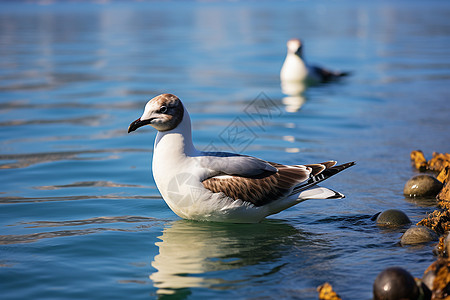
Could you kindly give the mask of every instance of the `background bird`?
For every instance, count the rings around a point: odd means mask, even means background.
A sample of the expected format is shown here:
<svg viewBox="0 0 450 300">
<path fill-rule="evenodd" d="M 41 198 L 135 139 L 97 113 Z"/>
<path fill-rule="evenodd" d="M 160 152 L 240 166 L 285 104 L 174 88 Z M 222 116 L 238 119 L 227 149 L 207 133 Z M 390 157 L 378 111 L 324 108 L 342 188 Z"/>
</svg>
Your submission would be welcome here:
<svg viewBox="0 0 450 300">
<path fill-rule="evenodd" d="M 305 82 L 309 84 L 316 84 L 335 80 L 350 74 L 349 72 L 332 71 L 318 66 L 308 64 L 304 58 L 303 49 L 304 46 L 301 40 L 297 39 L 290 39 L 287 43 L 287 54 L 280 73 L 280 78 L 282 82 L 290 81 Z"/>
</svg>

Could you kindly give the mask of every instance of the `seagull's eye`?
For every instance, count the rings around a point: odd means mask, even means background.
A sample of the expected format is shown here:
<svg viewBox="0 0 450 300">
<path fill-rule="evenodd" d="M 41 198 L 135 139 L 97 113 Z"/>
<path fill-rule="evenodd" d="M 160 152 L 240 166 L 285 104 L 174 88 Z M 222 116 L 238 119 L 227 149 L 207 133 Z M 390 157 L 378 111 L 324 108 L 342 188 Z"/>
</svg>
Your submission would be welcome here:
<svg viewBox="0 0 450 300">
<path fill-rule="evenodd" d="M 168 109 L 167 108 L 166 106 L 161 106 L 159 112 L 164 114 L 165 113 L 166 113 Z"/>
</svg>

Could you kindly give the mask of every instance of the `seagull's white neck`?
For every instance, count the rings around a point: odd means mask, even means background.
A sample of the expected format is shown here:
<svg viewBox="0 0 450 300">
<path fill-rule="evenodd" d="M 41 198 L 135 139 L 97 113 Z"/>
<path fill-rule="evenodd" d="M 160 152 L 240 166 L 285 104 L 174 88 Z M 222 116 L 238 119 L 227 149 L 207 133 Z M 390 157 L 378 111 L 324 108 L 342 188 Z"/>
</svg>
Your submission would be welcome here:
<svg viewBox="0 0 450 300">
<path fill-rule="evenodd" d="M 305 61 L 305 60 L 302 53 L 290 52 L 288 50 L 287 56 L 292 56 L 303 61 Z"/>
<path fill-rule="evenodd" d="M 164 156 L 171 157 L 169 156 L 176 157 L 183 154 L 189 156 L 195 155 L 198 152 L 193 144 L 192 139 L 191 124 L 190 117 L 188 111 L 184 108 L 183 118 L 176 128 L 171 130 L 162 132 L 158 132 L 155 141 L 154 149 L 155 153 L 158 151 L 164 151 Z"/>
</svg>

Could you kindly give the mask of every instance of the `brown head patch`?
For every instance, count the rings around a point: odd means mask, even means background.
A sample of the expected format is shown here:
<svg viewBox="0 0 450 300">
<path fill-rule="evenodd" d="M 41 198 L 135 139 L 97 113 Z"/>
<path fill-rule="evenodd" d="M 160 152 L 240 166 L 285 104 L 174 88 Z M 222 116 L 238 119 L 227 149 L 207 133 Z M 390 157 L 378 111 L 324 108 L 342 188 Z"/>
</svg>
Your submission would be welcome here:
<svg viewBox="0 0 450 300">
<path fill-rule="evenodd" d="M 175 128 L 179 125 L 183 118 L 184 114 L 184 108 L 182 103 L 180 99 L 176 96 L 172 94 L 162 94 L 157 96 L 150 100 L 149 105 L 150 103 L 152 110 L 159 116 L 150 124 L 159 131 L 167 131 L 171 130 Z"/>
</svg>

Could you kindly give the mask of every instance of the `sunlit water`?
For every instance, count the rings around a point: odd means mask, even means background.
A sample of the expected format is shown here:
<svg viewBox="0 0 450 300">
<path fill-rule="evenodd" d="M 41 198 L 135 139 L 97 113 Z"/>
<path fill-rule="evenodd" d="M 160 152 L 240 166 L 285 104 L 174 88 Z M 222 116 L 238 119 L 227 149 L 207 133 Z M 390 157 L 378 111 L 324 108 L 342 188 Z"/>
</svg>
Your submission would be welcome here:
<svg viewBox="0 0 450 300">
<path fill-rule="evenodd" d="M 433 243 L 415 247 L 399 247 L 399 238 L 406 228 L 380 229 L 369 219 L 374 213 L 391 208 L 403 209 L 415 223 L 434 209 L 432 200 L 423 202 L 405 199 L 402 194 L 403 185 L 414 173 L 409 162 L 409 151 L 421 148 L 428 157 L 433 151 L 449 152 L 450 101 L 450 5 L 449 1 L 345 2 L 255 2 L 246 3 L 171 3 L 55 4 L 45 5 L 0 3 L 0 175 L 0 287 L 2 299 L 144 299 L 170 296 L 180 299 L 317 299 L 316 286 L 328 281 L 344 299 L 370 299 L 374 277 L 387 266 L 402 265 L 418 278 L 433 260 Z M 200 223 L 179 220 L 162 200 L 151 175 L 151 153 L 155 132 L 148 127 L 127 135 L 128 124 L 140 116 L 146 100 L 164 91 L 178 95 L 189 109 L 193 122 L 195 142 L 198 148 L 236 151 L 283 163 L 308 163 L 335 159 L 341 162 L 356 161 L 358 165 L 329 180 L 326 185 L 347 195 L 343 200 L 307 201 L 256 225 Z M 280 91 L 279 72 L 284 58 L 286 40 L 293 37 L 303 38 L 308 61 L 354 73 L 342 82 L 313 87 L 300 96 L 287 96 Z M 243 129 L 240 139 L 232 138 L 234 129 Z M 266 103 L 264 114 L 257 114 L 257 107 Z"/>
</svg>

